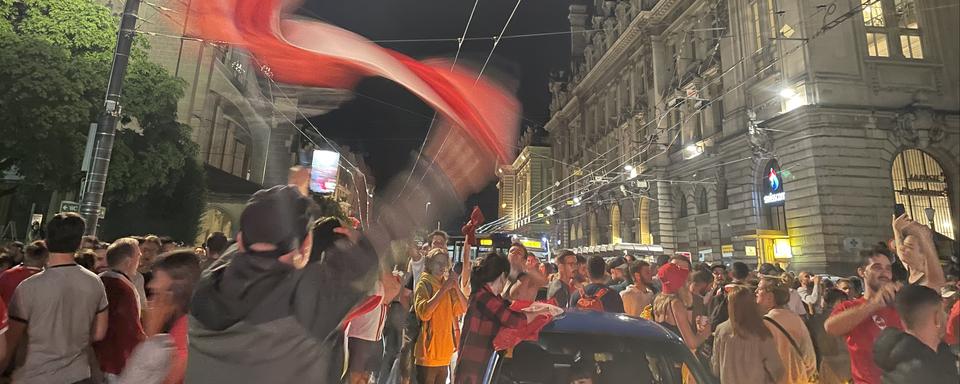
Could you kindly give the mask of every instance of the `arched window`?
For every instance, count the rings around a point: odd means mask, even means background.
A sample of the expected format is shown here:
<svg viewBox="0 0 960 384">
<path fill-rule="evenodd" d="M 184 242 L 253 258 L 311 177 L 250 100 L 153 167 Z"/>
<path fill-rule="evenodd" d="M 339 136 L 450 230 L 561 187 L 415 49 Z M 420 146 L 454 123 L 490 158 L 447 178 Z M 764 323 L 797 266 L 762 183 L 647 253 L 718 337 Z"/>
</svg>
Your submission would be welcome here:
<svg viewBox="0 0 960 384">
<path fill-rule="evenodd" d="M 679 217 L 687 217 L 688 215 L 688 211 L 687 200 L 685 195 L 681 193 L 681 194 L 678 195 L 678 200 L 677 202 L 678 206 L 677 208 L 679 213 Z"/>
<path fill-rule="evenodd" d="M 707 193 L 705 188 L 700 188 L 697 193 L 697 213 L 700 214 L 709 213 L 708 200 Z"/>
<path fill-rule="evenodd" d="M 640 244 L 653 244 L 653 240 L 650 231 L 650 216 L 649 212 L 650 208 L 649 198 L 641 198 L 639 204 L 639 212 L 638 239 Z"/>
<path fill-rule="evenodd" d="M 592 246 L 598 245 L 598 232 L 599 234 L 597 216 L 596 212 L 592 212 L 589 216 L 589 245 Z"/>
<path fill-rule="evenodd" d="M 907 212 L 915 221 L 929 225 L 931 221 L 928 212 L 932 213 L 933 228 L 939 233 L 955 240 L 954 228 L 951 215 L 950 200 L 946 177 L 940 164 L 930 155 L 917 149 L 907 149 L 900 153 L 894 160 L 891 172 L 896 203 L 903 204 Z"/>
<path fill-rule="evenodd" d="M 761 179 L 762 190 L 761 205 L 764 218 L 763 223 L 766 230 L 787 231 L 784 202 L 785 198 L 783 180 L 778 162 L 771 159 L 763 169 L 763 173 Z"/>
<path fill-rule="evenodd" d="M 620 209 L 618 204 L 613 204 L 610 210 L 611 239 L 611 244 L 615 244 L 622 243 L 621 228 L 621 214 Z"/>
<path fill-rule="evenodd" d="M 717 184 L 717 209 L 722 210 L 727 209 L 728 205 L 727 186 L 726 182 L 721 181 L 721 182 Z"/>
</svg>

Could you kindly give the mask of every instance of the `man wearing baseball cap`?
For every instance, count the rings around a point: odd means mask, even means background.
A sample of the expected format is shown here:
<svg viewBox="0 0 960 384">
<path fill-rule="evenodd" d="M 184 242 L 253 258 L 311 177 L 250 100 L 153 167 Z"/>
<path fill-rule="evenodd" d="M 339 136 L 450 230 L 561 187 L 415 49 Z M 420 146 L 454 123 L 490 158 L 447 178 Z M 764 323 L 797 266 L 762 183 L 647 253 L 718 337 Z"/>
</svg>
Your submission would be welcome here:
<svg viewBox="0 0 960 384">
<path fill-rule="evenodd" d="M 310 200 L 292 186 L 279 186 L 257 192 L 251 197 L 240 217 L 237 253 L 229 262 L 210 271 L 199 283 L 190 310 L 189 350 L 186 382 L 209 383 L 282 383 L 325 382 L 335 368 L 330 361 L 343 361 L 334 356 L 347 317 L 367 296 L 376 279 L 379 262 L 369 243 L 364 238 L 355 244 L 339 241 L 311 256 L 313 246 L 323 246 L 314 241 L 314 236 L 323 236 L 332 229 L 319 224 L 311 231 Z M 347 230 L 336 228 L 331 231 L 345 235 Z M 316 255 L 323 250 L 323 258 Z"/>
</svg>

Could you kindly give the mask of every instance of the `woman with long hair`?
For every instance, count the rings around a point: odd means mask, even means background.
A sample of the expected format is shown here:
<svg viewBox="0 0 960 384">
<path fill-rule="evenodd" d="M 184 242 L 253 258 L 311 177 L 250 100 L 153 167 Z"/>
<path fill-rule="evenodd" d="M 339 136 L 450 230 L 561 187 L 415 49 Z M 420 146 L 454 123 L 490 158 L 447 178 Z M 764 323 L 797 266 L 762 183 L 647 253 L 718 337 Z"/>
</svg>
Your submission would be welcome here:
<svg viewBox="0 0 960 384">
<path fill-rule="evenodd" d="M 710 337 L 711 331 L 709 324 L 697 323 L 693 317 L 693 297 L 688 287 L 687 280 L 690 273 L 690 265 L 689 260 L 681 256 L 676 256 L 658 270 L 657 275 L 662 284 L 662 292 L 655 299 L 653 305 L 653 320 L 682 338 L 689 349 L 695 350 Z"/>
<path fill-rule="evenodd" d="M 719 376 L 721 384 L 728 383 L 776 383 L 786 372 L 777 352 L 777 346 L 772 334 L 765 326 L 760 308 L 757 306 L 754 292 L 746 286 L 735 286 L 727 293 L 729 319 L 718 326 L 715 335 L 711 365 L 714 375 Z"/>
<path fill-rule="evenodd" d="M 489 253 L 473 268 L 471 280 L 471 295 L 464 321 L 464 326 L 454 378 L 454 382 L 471 384 L 480 382 L 487 362 L 494 351 L 493 340 L 501 327 L 519 328 L 527 324 L 526 314 L 510 309 L 511 303 L 500 295 L 507 282 L 511 266 L 507 258 L 496 253 Z"/>
</svg>

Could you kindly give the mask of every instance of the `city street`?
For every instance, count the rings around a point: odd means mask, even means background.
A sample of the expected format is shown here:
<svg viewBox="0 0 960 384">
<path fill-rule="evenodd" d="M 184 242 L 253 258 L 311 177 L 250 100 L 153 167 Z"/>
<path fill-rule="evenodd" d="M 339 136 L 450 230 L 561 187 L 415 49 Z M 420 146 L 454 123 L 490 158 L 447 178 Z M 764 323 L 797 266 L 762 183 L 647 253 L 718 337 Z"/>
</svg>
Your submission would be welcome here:
<svg viewBox="0 0 960 384">
<path fill-rule="evenodd" d="M 862 0 L 819 2 L 791 0 L 368 0 L 0 0 L 0 345 L 1 383 L 323 383 L 376 384 L 826 383 L 960 383 L 960 4 L 955 0 Z"/>
</svg>

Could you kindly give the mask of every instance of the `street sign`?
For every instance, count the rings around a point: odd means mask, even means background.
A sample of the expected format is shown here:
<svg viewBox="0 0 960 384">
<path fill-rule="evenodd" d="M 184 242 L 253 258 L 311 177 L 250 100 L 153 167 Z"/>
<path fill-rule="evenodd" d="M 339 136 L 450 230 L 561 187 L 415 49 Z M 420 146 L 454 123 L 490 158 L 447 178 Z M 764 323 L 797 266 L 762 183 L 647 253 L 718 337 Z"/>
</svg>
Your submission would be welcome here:
<svg viewBox="0 0 960 384">
<path fill-rule="evenodd" d="M 62 213 L 67 212 L 80 213 L 80 203 L 72 201 L 67 201 L 65 200 L 60 202 L 59 211 Z M 100 219 L 104 219 L 106 214 L 106 208 L 102 206 L 99 209 L 98 215 Z"/>
<path fill-rule="evenodd" d="M 730 245 L 722 245 L 721 249 L 722 257 L 725 258 L 732 258 L 734 254 L 734 248 L 732 244 L 728 244 Z"/>
</svg>

